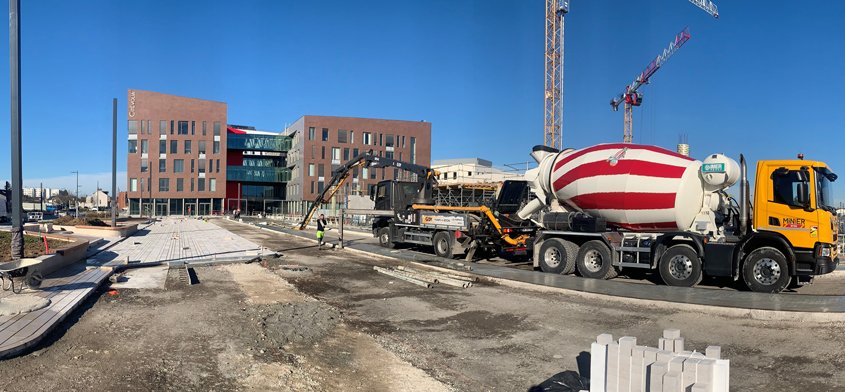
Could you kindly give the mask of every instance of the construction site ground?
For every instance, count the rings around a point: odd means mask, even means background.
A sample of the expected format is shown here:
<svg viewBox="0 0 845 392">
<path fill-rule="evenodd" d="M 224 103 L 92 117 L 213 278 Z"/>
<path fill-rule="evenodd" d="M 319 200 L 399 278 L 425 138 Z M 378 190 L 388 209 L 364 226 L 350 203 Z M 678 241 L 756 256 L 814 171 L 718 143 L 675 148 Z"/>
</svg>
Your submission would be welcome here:
<svg viewBox="0 0 845 392">
<path fill-rule="evenodd" d="M 584 298 L 552 290 L 536 291 L 483 282 L 467 289 L 438 286 L 429 290 L 374 272 L 372 266 L 406 264 L 347 250 L 318 250 L 315 242 L 217 219 L 213 222 L 248 240 L 280 252 L 282 256 L 257 263 L 196 267 L 198 284 L 187 286 L 176 271 L 148 270 L 163 277 L 163 283 L 104 291 L 71 316 L 62 328 L 32 352 L 0 363 L 1 390 L 281 390 L 312 391 L 335 390 L 395 391 L 526 391 L 557 373 L 578 368 L 576 359 L 600 333 L 637 337 L 638 343 L 655 347 L 663 329 L 679 327 L 689 349 L 703 350 L 708 345 L 722 345 L 722 356 L 731 360 L 732 390 L 771 390 L 844 391 L 845 341 L 840 324 L 805 321 L 771 321 L 679 310 L 675 307 Z"/>
</svg>

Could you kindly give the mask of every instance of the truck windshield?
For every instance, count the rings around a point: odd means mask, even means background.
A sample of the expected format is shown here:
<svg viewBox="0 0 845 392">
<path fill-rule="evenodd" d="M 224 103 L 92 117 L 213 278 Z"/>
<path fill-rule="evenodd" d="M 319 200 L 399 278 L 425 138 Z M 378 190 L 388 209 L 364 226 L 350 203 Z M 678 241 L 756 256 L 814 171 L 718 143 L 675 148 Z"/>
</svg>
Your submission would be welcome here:
<svg viewBox="0 0 845 392">
<path fill-rule="evenodd" d="M 817 205 L 818 207 L 828 211 L 834 212 L 836 209 L 832 206 L 833 202 L 831 190 L 831 182 L 836 180 L 837 176 L 828 169 L 826 168 L 813 168 L 816 172 L 817 182 Z"/>
</svg>

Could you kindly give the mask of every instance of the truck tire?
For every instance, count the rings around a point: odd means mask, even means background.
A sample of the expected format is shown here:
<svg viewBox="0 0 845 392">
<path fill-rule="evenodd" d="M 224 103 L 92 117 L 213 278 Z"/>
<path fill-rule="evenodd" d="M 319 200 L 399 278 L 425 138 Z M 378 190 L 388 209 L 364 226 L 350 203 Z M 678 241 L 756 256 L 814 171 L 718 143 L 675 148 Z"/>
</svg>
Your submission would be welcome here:
<svg viewBox="0 0 845 392">
<path fill-rule="evenodd" d="M 452 241 L 452 237 L 449 232 L 445 231 L 440 231 L 435 234 L 432 240 L 434 251 L 437 256 L 451 259 L 453 256 Z"/>
<path fill-rule="evenodd" d="M 576 261 L 576 266 L 579 274 L 583 277 L 597 279 L 610 279 L 616 277 L 617 273 L 616 269 L 612 265 L 612 257 L 609 249 L 601 240 L 592 240 L 583 244 L 577 254 Z"/>
<path fill-rule="evenodd" d="M 573 272 L 575 268 L 575 257 L 579 248 L 571 242 L 556 238 L 545 240 L 540 248 L 539 261 L 540 268 L 543 272 L 559 274 L 568 274 Z"/>
<path fill-rule="evenodd" d="M 755 292 L 770 293 L 779 293 L 785 289 L 789 284 L 791 280 L 786 259 L 782 252 L 775 248 L 771 247 L 762 247 L 751 252 L 745 259 L 742 266 L 742 276 L 748 288 Z"/>
<path fill-rule="evenodd" d="M 383 247 L 392 248 L 396 245 L 391 241 L 389 229 L 390 228 L 384 227 L 377 229 L 377 236 L 379 240 L 379 244 Z"/>
<path fill-rule="evenodd" d="M 664 282 L 669 286 L 690 287 L 694 286 L 701 282 L 703 275 L 702 264 L 699 256 L 692 246 L 684 244 L 677 244 L 668 248 L 664 254 L 660 258 L 658 267 L 660 275 Z"/>
</svg>

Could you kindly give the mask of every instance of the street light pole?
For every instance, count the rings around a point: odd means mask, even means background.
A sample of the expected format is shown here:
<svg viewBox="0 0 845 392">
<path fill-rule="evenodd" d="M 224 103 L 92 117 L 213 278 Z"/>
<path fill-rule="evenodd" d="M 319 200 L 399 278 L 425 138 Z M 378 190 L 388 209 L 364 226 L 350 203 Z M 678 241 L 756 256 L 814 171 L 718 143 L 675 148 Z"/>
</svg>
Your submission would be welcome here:
<svg viewBox="0 0 845 392">
<path fill-rule="evenodd" d="M 78 176 L 79 172 L 77 171 L 72 171 L 71 173 L 76 175 L 76 182 L 75 203 L 76 218 L 79 218 L 79 210 L 78 206 L 79 202 L 79 193 Z"/>
<path fill-rule="evenodd" d="M 11 111 L 10 115 L 11 125 L 10 131 L 11 137 L 11 181 L 12 220 L 10 248 L 12 259 L 21 259 L 24 255 L 22 203 L 22 181 L 21 114 L 20 53 L 20 0 L 9 0 L 9 34 L 10 56 L 10 91 Z"/>
</svg>

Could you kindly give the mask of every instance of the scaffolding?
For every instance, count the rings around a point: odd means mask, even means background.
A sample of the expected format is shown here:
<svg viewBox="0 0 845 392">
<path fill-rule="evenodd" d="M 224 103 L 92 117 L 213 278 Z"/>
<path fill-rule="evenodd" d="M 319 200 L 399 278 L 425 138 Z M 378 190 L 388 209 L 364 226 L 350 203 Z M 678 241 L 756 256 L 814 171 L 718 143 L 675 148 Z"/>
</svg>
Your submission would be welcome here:
<svg viewBox="0 0 845 392">
<path fill-rule="evenodd" d="M 435 205 L 450 206 L 475 207 L 480 206 L 491 206 L 495 200 L 501 183 L 459 183 L 453 184 L 439 185 L 433 189 L 432 195 Z"/>
</svg>

